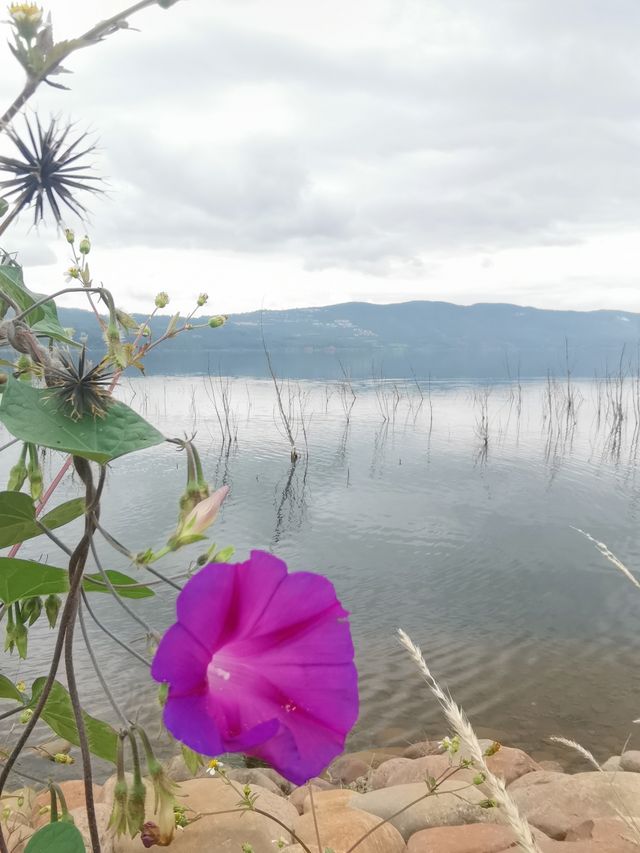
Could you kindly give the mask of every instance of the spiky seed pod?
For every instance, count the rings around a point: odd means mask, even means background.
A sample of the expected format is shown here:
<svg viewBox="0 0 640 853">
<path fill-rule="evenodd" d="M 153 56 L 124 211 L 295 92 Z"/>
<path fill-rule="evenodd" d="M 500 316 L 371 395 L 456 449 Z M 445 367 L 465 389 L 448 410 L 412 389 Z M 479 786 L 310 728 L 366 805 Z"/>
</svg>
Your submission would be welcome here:
<svg viewBox="0 0 640 853">
<path fill-rule="evenodd" d="M 14 176 L 0 182 L 5 199 L 14 202 L 12 219 L 25 209 L 33 207 L 35 225 L 44 219 L 45 203 L 49 206 L 57 223 L 62 224 L 61 204 L 82 219 L 87 211 L 74 195 L 75 190 L 97 193 L 103 192 L 97 185 L 102 179 L 90 173 L 91 168 L 85 158 L 95 150 L 95 144 L 80 147 L 88 133 L 80 134 L 74 141 L 70 141 L 71 123 L 61 126 L 56 118 L 52 118 L 47 128 L 43 128 L 37 116 L 34 123 L 25 119 L 28 140 L 20 137 L 11 126 L 4 131 L 19 151 L 22 159 L 0 156 L 0 171 Z"/>
<path fill-rule="evenodd" d="M 45 378 L 49 389 L 62 405 L 70 408 L 70 417 L 74 420 L 79 420 L 88 414 L 94 417 L 104 417 L 112 399 L 109 388 L 113 374 L 105 372 L 103 364 L 93 366 L 86 361 L 86 348 L 83 347 L 76 365 L 70 355 L 62 351 L 58 352 L 62 367 L 52 366 L 46 371 Z"/>
</svg>

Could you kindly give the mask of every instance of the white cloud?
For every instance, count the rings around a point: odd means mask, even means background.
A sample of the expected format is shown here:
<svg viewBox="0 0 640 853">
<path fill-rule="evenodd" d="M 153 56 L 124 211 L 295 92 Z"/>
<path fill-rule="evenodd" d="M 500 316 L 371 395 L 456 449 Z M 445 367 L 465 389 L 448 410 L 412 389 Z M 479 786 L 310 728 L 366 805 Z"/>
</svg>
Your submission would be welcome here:
<svg viewBox="0 0 640 853">
<path fill-rule="evenodd" d="M 101 45 L 71 57 L 71 94 L 42 89 L 34 102 L 42 112 L 67 110 L 97 130 L 101 143 L 100 166 L 109 177 L 109 197 L 92 201 L 93 270 L 132 309 L 142 309 L 158 289 L 170 290 L 180 307 L 188 308 L 191 294 L 209 288 L 224 311 L 320 304 L 357 298 L 385 302 L 411 298 L 528 303 L 542 307 L 640 309 L 634 261 L 640 223 L 638 158 L 640 94 L 634 33 L 640 23 L 640 7 L 631 0 L 619 0 L 605 9 L 597 0 L 493 0 L 431 0 L 327 0 L 320 6 L 275 0 L 185 0 L 167 11 L 152 7 L 133 22 L 142 32 L 120 32 Z M 74 34 L 93 22 L 92 5 L 70 0 L 50 0 L 58 36 Z M 40 229 L 50 251 L 56 251 L 58 262 L 32 270 L 40 288 L 57 286 L 65 261 L 65 247 L 50 230 Z M 16 245 L 34 251 L 24 220 L 10 235 Z M 0 81 L 0 94 L 6 101 L 20 78 L 15 70 Z M 103 17 L 120 8 L 120 2 L 99 3 Z"/>
</svg>

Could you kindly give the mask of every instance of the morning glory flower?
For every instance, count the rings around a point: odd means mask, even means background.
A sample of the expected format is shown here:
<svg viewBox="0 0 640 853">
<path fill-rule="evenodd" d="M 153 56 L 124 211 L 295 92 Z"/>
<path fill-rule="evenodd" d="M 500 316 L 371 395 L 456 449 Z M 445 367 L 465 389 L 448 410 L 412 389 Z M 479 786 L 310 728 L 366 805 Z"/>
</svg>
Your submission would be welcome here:
<svg viewBox="0 0 640 853">
<path fill-rule="evenodd" d="M 208 564 L 189 580 L 177 598 L 177 620 L 161 640 L 152 665 L 153 679 L 170 684 L 163 717 L 167 730 L 196 752 L 211 756 L 232 752 L 246 752 L 267 762 L 296 785 L 322 772 L 334 757 L 343 751 L 345 739 L 358 716 L 357 672 L 353 660 L 354 652 L 347 616 L 330 581 L 322 576 L 305 572 L 289 574 L 285 562 L 265 552 L 253 551 L 248 562 L 237 564 Z"/>
</svg>

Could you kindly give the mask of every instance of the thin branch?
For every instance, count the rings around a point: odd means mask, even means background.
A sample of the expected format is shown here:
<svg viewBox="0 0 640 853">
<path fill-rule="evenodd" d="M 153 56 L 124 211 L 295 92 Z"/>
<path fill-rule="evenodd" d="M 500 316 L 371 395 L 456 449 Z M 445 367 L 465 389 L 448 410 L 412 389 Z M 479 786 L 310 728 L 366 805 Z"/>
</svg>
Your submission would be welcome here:
<svg viewBox="0 0 640 853">
<path fill-rule="evenodd" d="M 82 601 L 92 619 L 100 630 L 101 630 L 111 639 L 139 661 L 147 668 L 151 668 L 151 662 L 146 659 L 123 641 L 101 622 L 95 614 L 84 591 L 82 591 Z"/>
</svg>

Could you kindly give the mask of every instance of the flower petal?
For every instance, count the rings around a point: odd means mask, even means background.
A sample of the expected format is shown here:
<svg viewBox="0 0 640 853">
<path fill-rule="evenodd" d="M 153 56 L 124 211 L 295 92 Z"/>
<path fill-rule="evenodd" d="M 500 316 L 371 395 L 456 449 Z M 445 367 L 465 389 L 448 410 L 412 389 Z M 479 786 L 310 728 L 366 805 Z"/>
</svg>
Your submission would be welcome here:
<svg viewBox="0 0 640 853">
<path fill-rule="evenodd" d="M 163 682 L 169 682 L 174 692 L 181 693 L 187 693 L 195 689 L 202 689 L 206 680 L 206 673 L 211 657 L 199 641 L 182 624 L 178 623 L 168 629 L 161 640 L 152 663 L 151 674 L 156 681 Z"/>
<path fill-rule="evenodd" d="M 171 690 L 165 705 L 163 718 L 166 728 L 179 740 L 195 751 L 207 755 L 213 756 L 221 754 L 226 751 L 223 747 L 222 739 L 208 707 L 207 695 L 205 691 L 199 694 L 173 696 Z"/>
<path fill-rule="evenodd" d="M 178 597 L 176 607 L 179 622 L 188 627 L 189 632 L 199 640 L 205 648 L 212 652 L 217 648 L 226 632 L 226 624 L 232 615 L 234 609 L 232 605 L 235 593 L 236 575 L 235 566 L 226 564 L 208 564 L 195 574 L 184 587 Z"/>
</svg>

